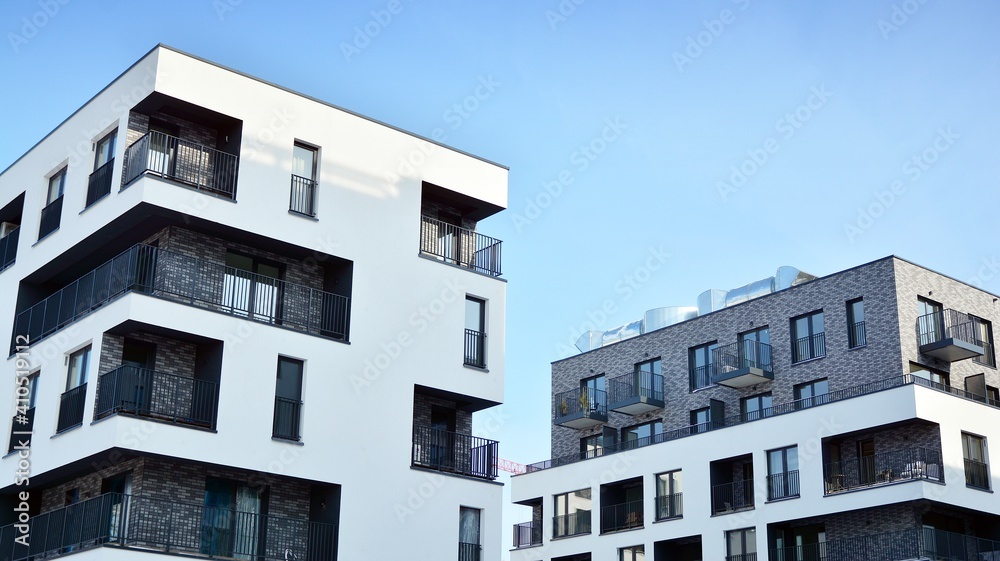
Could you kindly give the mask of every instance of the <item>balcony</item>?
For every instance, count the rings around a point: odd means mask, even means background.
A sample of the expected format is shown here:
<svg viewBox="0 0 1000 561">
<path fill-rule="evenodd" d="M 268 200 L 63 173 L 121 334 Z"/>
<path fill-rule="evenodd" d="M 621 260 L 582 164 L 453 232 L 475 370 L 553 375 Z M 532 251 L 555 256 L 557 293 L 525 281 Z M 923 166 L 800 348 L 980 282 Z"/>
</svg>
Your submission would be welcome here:
<svg viewBox="0 0 1000 561">
<path fill-rule="evenodd" d="M 985 561 L 1000 558 L 1000 542 L 983 538 L 949 532 L 928 527 L 924 527 L 795 546 L 771 549 L 769 559 L 781 561 L 803 560 L 808 561 L 838 561 L 842 560 L 893 561 L 901 559 L 926 559 L 948 561 Z"/>
<path fill-rule="evenodd" d="M 767 476 L 768 495 L 768 500 L 776 500 L 800 496 L 799 479 L 799 470 L 791 470 L 790 471 L 775 473 Z"/>
<path fill-rule="evenodd" d="M 514 524 L 513 529 L 513 548 L 521 548 L 538 546 L 542 544 L 542 527 L 540 522 L 526 522 L 522 523 Z"/>
<path fill-rule="evenodd" d="M 498 442 L 480 437 L 418 425 L 414 427 L 412 450 L 412 466 L 421 467 L 454 474 L 489 480 L 497 479 Z"/>
<path fill-rule="evenodd" d="M 482 552 L 482 547 L 480 544 L 474 543 L 459 542 L 459 553 L 458 557 L 459 561 L 480 561 Z"/>
<path fill-rule="evenodd" d="M 501 241 L 478 233 L 472 230 L 453 225 L 442 221 L 422 216 L 421 221 L 420 252 L 425 255 L 461 267 L 468 268 L 478 273 L 494 277 L 501 277 Z"/>
<path fill-rule="evenodd" d="M 110 547 L 146 552 L 150 551 L 184 556 L 213 557 L 282 561 L 293 559 L 304 561 L 333 561 L 336 556 L 336 526 L 300 519 L 205 506 L 149 497 L 107 493 L 75 504 L 31 517 L 29 523 L 30 547 L 14 541 L 20 534 L 13 524 L 0 528 L 0 557 L 14 561 L 57 557 L 96 547 Z"/>
<path fill-rule="evenodd" d="M 301 401 L 276 396 L 273 422 L 272 437 L 285 440 L 298 441 L 301 439 L 300 430 L 300 420 L 301 408 L 303 404 Z"/>
<path fill-rule="evenodd" d="M 990 491 L 990 476 L 988 464 L 978 461 L 970 459 L 964 459 L 965 469 L 965 476 L 967 486 L 978 489 Z"/>
<path fill-rule="evenodd" d="M 737 389 L 774 380 L 771 357 L 771 346 L 757 341 L 747 340 L 719 347 L 714 350 L 714 368 L 713 383 Z"/>
<path fill-rule="evenodd" d="M 663 375 L 642 371 L 638 371 L 608 380 L 609 392 L 609 407 L 616 412 L 632 415 L 637 415 L 664 407 L 663 384 Z"/>
<path fill-rule="evenodd" d="M 123 414 L 185 425 L 215 429 L 218 400 L 218 386 L 215 382 L 188 377 L 157 372 L 153 370 L 131 366 L 122 366 L 99 376 L 94 420 L 117 414 Z"/>
<path fill-rule="evenodd" d="M 553 519 L 553 538 L 578 535 L 591 533 L 591 511 L 587 510 L 579 510 L 571 514 L 554 516 Z"/>
<path fill-rule="evenodd" d="M 665 520 L 675 518 L 679 518 L 683 516 L 683 493 L 677 493 L 666 495 L 659 495 L 655 497 L 656 505 L 656 520 Z"/>
<path fill-rule="evenodd" d="M 60 406 L 58 414 L 56 432 L 59 433 L 82 424 L 85 406 L 87 384 L 84 383 L 61 394 L 60 399 Z"/>
<path fill-rule="evenodd" d="M 89 176 L 86 202 L 85 208 L 90 206 L 111 192 L 112 180 L 115 160 L 113 157 Z"/>
<path fill-rule="evenodd" d="M 0 272 L 11 266 L 15 262 L 20 231 L 20 227 L 18 226 L 12 230 L 0 239 Z"/>
<path fill-rule="evenodd" d="M 478 368 L 486 368 L 485 351 L 486 334 L 477 330 L 465 329 L 464 348 L 464 364 Z"/>
<path fill-rule="evenodd" d="M 971 358 L 982 356 L 985 351 L 983 341 L 979 340 L 979 335 L 973 318 L 967 314 L 950 309 L 947 309 L 922 316 L 917 319 L 916 332 L 919 352 L 946 362 L 955 362 Z"/>
<path fill-rule="evenodd" d="M 311 217 L 315 217 L 315 193 L 317 182 L 310 178 L 301 177 L 293 174 L 291 177 L 291 185 L 289 211 Z"/>
<path fill-rule="evenodd" d="M 350 298 L 291 283 L 145 245 L 139 243 L 36 304 L 16 315 L 14 334 L 28 335 L 33 344 L 62 329 L 96 309 L 127 293 L 133 292 L 328 338 L 347 339 Z"/>
<path fill-rule="evenodd" d="M 725 514 L 755 508 L 753 479 L 747 479 L 712 485 L 712 515 Z"/>
<path fill-rule="evenodd" d="M 40 240 L 59 228 L 61 220 L 61 215 L 64 196 L 61 195 L 42 209 L 40 216 L 38 240 Z"/>
<path fill-rule="evenodd" d="M 587 387 L 581 387 L 557 394 L 553 398 L 554 424 L 575 429 L 581 429 L 604 423 L 608 421 L 607 408 L 607 396 L 604 391 Z"/>
<path fill-rule="evenodd" d="M 605 505 L 601 507 L 601 533 L 605 533 L 641 527 L 643 526 L 643 504 L 641 500 L 636 500 L 617 504 Z"/>
<path fill-rule="evenodd" d="M 227 199 L 235 199 L 238 167 L 238 156 L 155 131 L 149 131 L 126 149 L 122 186 L 126 186 L 144 174 L 152 175 L 177 182 Z"/>
<path fill-rule="evenodd" d="M 880 453 L 870 456 L 836 462 L 825 463 L 826 495 L 842 491 L 874 487 L 903 481 L 924 480 L 944 482 L 944 474 L 940 451 L 926 448 L 912 448 L 896 451 Z"/>
</svg>

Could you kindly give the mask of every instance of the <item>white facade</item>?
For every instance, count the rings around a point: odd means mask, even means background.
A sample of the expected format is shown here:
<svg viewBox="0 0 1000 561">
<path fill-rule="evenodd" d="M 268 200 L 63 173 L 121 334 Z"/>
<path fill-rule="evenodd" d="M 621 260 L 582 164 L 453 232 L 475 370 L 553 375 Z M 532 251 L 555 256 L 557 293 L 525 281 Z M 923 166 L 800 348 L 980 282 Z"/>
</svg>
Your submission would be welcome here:
<svg viewBox="0 0 1000 561">
<path fill-rule="evenodd" d="M 431 184 L 479 209 L 479 219 L 506 207 L 507 172 L 505 168 L 162 46 L 150 52 L 0 175 L 0 208 L 12 209 L 23 192 L 16 260 L 1 275 L 0 340 L 10 340 L 17 313 L 109 259 L 100 251 L 115 244 L 124 249 L 147 238 L 129 239 L 153 221 L 244 247 L 265 247 L 273 254 L 286 247 L 302 268 L 348 262 L 349 342 L 303 332 L 279 321 L 252 321 L 214 305 L 191 305 L 132 289 L 32 344 L 25 355 L 30 373 L 39 372 L 30 455 L 32 494 L 115 463 L 115 457 L 155 457 L 335 486 L 339 493 L 337 559 L 413 558 L 415 545 L 424 559 L 454 559 L 458 548 L 460 506 L 481 509 L 481 559 L 499 559 L 501 487 L 490 478 L 445 474 L 435 462 L 427 469 L 413 467 L 416 386 L 464 400 L 464 414 L 503 401 L 505 280 L 421 252 L 423 186 Z M 182 334 L 185 341 L 209 341 L 221 350 L 216 419 L 211 431 L 137 415 L 117 414 L 94 421 L 105 334 L 137 328 L 146 333 Z M 239 157 L 235 198 L 219 196 L 150 172 L 122 185 L 131 115 L 153 99 L 175 117 L 198 122 L 199 111 L 226 116 L 235 128 L 216 128 L 219 147 L 227 143 Z M 303 361 L 298 441 L 272 438 L 278 356 Z M 82 426 L 57 433 L 62 393 L 67 390 L 68 355 L 89 345 L 91 350 Z M 289 211 L 293 147 L 298 141 L 318 150 L 313 217 Z M 94 170 L 94 143 L 117 129 L 111 193 L 87 208 L 88 180 Z M 485 368 L 465 366 L 463 346 L 467 295 L 485 302 Z M 59 229 L 37 239 L 49 175 L 67 167 Z M 0 418 L 12 417 L 17 359 L 6 359 L 0 389 L 6 396 Z M 149 554 L 100 548 L 80 558 L 129 559 Z M 0 459 L 0 470 L 13 478 L 19 459 L 15 452 Z M 399 160 L 421 154 L 410 175 L 398 173 Z M 272 484 L 270 506 L 274 511 L 280 498 Z M 181 166 L 183 145 L 170 152 Z M 8 485 L 2 492 L 7 498 L 20 489 Z M 344 285 L 342 276 L 324 283 Z"/>
</svg>

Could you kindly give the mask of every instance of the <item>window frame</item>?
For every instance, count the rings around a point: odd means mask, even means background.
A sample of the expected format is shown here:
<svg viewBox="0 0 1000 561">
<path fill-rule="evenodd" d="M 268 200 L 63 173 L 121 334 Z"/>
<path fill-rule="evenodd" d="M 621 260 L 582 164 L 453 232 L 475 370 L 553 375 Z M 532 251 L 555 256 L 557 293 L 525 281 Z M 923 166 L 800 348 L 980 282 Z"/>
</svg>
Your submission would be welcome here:
<svg viewBox="0 0 1000 561">
<path fill-rule="evenodd" d="M 984 355 L 972 357 L 972 361 L 980 365 L 989 367 L 996 368 L 996 360 L 993 333 L 992 326 L 992 322 L 983 318 L 976 316 L 970 314 L 976 335 L 982 338 L 981 342 L 983 343 L 984 351 Z"/>
<path fill-rule="evenodd" d="M 793 388 L 793 395 L 795 403 L 795 410 L 805 409 L 829 403 L 829 398 L 823 396 L 829 396 L 830 392 L 829 383 L 829 379 L 825 377 L 797 384 Z M 820 383 L 826 383 L 826 391 L 823 393 L 815 393 L 815 386 Z M 811 395 L 802 398 L 801 392 L 806 387 L 810 387 Z M 808 405 L 804 404 L 805 399 L 811 400 Z"/>
<path fill-rule="evenodd" d="M 992 492 L 991 477 L 989 466 L 989 460 L 988 441 L 987 437 L 965 431 L 961 432 L 963 456 L 963 462 L 965 466 L 966 486 L 970 488 L 983 490 Z M 983 472 L 982 477 L 984 485 L 980 486 L 970 482 L 971 476 L 969 471 L 970 461 L 979 463 L 983 465 Z M 974 450 L 970 444 L 974 442 L 977 443 Z"/>
<path fill-rule="evenodd" d="M 645 561 L 644 543 L 636 545 L 618 548 L 618 561 Z M 638 557 L 638 554 L 642 554 L 642 558 Z"/>
<path fill-rule="evenodd" d="M 272 420 L 272 438 L 300 442 L 303 436 L 302 423 L 302 411 L 304 404 L 303 398 L 305 383 L 305 360 L 283 355 L 279 355 L 277 360 L 274 395 L 275 402 Z M 294 413 L 294 418 L 290 420 L 289 428 L 292 429 L 289 435 L 278 434 L 279 399 L 286 400 L 294 404 L 293 408 L 297 407 L 298 411 Z M 296 367 L 294 373 L 298 378 L 297 382 L 293 382 L 297 387 L 298 396 L 282 395 L 278 392 L 281 388 L 282 364 L 290 364 Z"/>
<path fill-rule="evenodd" d="M 718 386 L 713 380 L 714 376 L 714 359 L 715 351 L 719 346 L 717 340 L 689 347 L 688 352 L 689 378 L 689 391 L 692 392 L 708 388 Z M 696 377 L 695 373 L 699 368 L 704 368 L 708 383 L 702 386 L 696 385 Z M 705 364 L 698 365 L 698 358 L 703 358 Z"/>
<path fill-rule="evenodd" d="M 118 129 L 117 127 L 96 141 L 94 147 L 95 154 L 93 171 L 97 170 L 111 161 L 114 160 L 117 143 L 117 137 Z M 108 145 L 107 158 L 104 162 L 101 162 L 102 149 L 102 145 Z"/>
<path fill-rule="evenodd" d="M 826 357 L 826 345 L 825 338 L 826 324 L 824 310 L 821 308 L 816 310 L 790 318 L 790 327 L 792 358 L 792 364 L 795 364 Z M 800 341 L 808 339 L 809 356 L 800 356 Z M 807 333 L 804 337 L 799 334 L 799 320 L 806 320 L 805 324 Z M 823 337 L 822 350 L 818 349 L 817 339 L 821 334 Z M 817 331 L 815 318 L 819 318 L 822 323 L 822 329 Z"/>
<path fill-rule="evenodd" d="M 848 348 L 853 349 L 867 346 L 866 319 L 866 315 L 863 296 L 846 301 L 846 313 L 848 332 Z M 860 309 L 861 321 L 857 319 L 857 305 L 860 305 Z M 859 338 L 859 331 L 861 335 Z"/>
<path fill-rule="evenodd" d="M 51 204 L 64 195 L 68 166 L 64 165 L 57 171 L 48 177 L 45 202 L 45 207 Z M 58 194 L 53 197 L 52 195 L 53 181 L 58 180 L 57 189 Z"/>
<path fill-rule="evenodd" d="M 741 398 L 740 403 L 740 411 L 741 419 L 745 422 L 752 420 L 769 417 L 773 415 L 773 393 L 768 391 Z M 759 413 L 756 418 L 750 419 L 746 405 L 753 400 L 757 400 L 760 406 L 752 412 Z M 764 397 L 770 399 L 770 404 L 765 407 L 763 404 Z"/>
<path fill-rule="evenodd" d="M 799 497 L 801 492 L 797 478 L 793 485 L 788 474 L 792 472 L 798 474 L 800 465 L 798 456 L 797 445 L 791 445 L 783 447 L 767 450 L 765 454 L 767 466 L 767 482 L 768 500 L 775 500 Z M 775 496 L 775 482 L 770 479 L 779 474 L 783 476 L 780 486 L 782 493 L 780 496 Z M 772 462 L 773 454 L 780 453 L 781 468 L 780 472 L 775 470 Z M 794 451 L 794 469 L 790 469 L 789 460 L 789 451 Z"/>
<path fill-rule="evenodd" d="M 752 527 L 730 530 L 726 531 L 726 539 L 727 559 L 735 559 L 739 556 L 745 560 L 747 555 L 756 553 L 756 526 Z M 730 537 L 737 534 L 740 536 L 740 547 L 741 551 L 737 552 L 732 551 L 733 540 Z M 752 544 L 752 551 L 747 551 L 748 544 Z M 752 540 L 747 538 L 752 536 Z"/>
<path fill-rule="evenodd" d="M 654 419 L 649 421 L 628 426 L 621 428 L 619 432 L 619 440 L 622 449 L 630 449 L 636 447 L 641 447 L 652 443 L 656 441 L 656 437 L 663 434 L 663 419 Z M 626 439 L 626 431 L 632 431 L 635 429 L 649 427 L 650 435 L 638 437 L 633 439 Z M 646 444 L 630 444 L 639 441 L 647 437 L 650 441 Z"/>
<path fill-rule="evenodd" d="M 655 474 L 655 487 L 655 520 L 665 520 L 683 517 L 683 469 L 675 469 Z M 664 509 L 661 508 L 660 501 L 661 497 L 674 497 L 679 496 L 681 506 L 677 509 L 679 512 L 670 516 L 660 516 Z M 666 494 L 660 491 L 667 490 Z M 666 475 L 667 479 L 663 479 Z"/>
<path fill-rule="evenodd" d="M 487 335 L 486 331 L 487 325 L 487 300 L 482 298 L 466 294 L 465 299 L 465 313 L 463 321 L 464 328 L 463 333 L 463 365 L 483 369 L 487 368 L 486 343 Z M 473 310 L 475 312 L 478 322 L 474 330 L 470 325 L 470 314 Z"/>
</svg>

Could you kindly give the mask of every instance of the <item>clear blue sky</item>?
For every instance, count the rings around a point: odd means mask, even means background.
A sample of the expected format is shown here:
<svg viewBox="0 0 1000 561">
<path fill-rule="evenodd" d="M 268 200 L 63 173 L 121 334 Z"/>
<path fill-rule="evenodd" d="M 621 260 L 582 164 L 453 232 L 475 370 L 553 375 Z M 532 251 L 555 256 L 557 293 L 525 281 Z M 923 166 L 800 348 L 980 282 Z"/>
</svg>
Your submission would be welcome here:
<svg viewBox="0 0 1000 561">
<path fill-rule="evenodd" d="M 44 2 L 11 0 L 0 5 L 2 87 L 0 91 L 0 168 L 4 168 L 159 41 L 426 136 L 442 127 L 448 144 L 510 166 L 510 210 L 482 223 L 480 231 L 504 240 L 504 273 L 508 279 L 507 396 L 497 437 L 504 457 L 526 463 L 548 458 L 550 361 L 566 356 L 575 331 L 595 315 L 602 330 L 640 318 L 647 308 L 690 304 L 707 287 L 727 289 L 768 276 L 785 263 L 821 276 L 892 253 L 999 293 L 1000 129 L 1000 4 L 989 1 L 908 0 L 821 2 L 706 1 L 700 2 L 561 1 L 527 2 L 350 2 L 178 1 L 165 3 L 63 0 L 54 16 L 42 15 Z M 659 270 L 644 274 L 651 249 L 668 253 Z M 384 25 L 372 15 L 391 6 L 398 12 Z M 482 80 L 494 84 L 480 99 L 468 100 Z M 613 312 L 603 319 L 594 313 L 608 301 Z M 476 110 L 458 114 L 452 107 L 464 102 Z M 22 18 L 44 23 L 34 31 Z"/>
</svg>

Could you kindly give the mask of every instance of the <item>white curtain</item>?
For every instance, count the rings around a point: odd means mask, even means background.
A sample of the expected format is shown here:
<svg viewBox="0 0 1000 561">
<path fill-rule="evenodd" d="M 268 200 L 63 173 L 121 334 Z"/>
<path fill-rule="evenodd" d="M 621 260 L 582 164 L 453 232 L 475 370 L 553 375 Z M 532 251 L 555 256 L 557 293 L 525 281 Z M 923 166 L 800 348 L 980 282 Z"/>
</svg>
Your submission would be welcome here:
<svg viewBox="0 0 1000 561">
<path fill-rule="evenodd" d="M 233 551 L 233 557 L 240 559 L 251 559 L 256 557 L 258 541 L 258 530 L 260 523 L 261 498 L 259 489 L 255 489 L 240 485 L 237 489 L 236 502 L 236 514 L 234 522 Z"/>
</svg>

